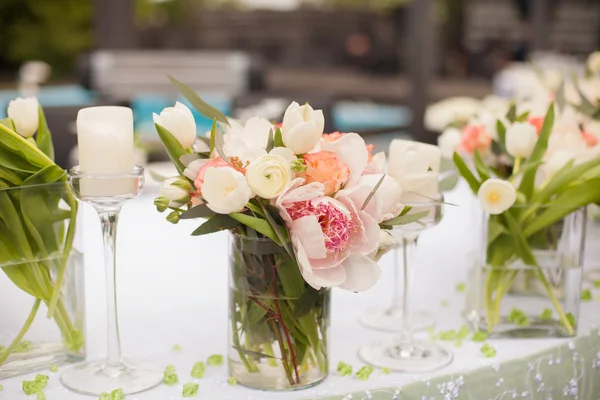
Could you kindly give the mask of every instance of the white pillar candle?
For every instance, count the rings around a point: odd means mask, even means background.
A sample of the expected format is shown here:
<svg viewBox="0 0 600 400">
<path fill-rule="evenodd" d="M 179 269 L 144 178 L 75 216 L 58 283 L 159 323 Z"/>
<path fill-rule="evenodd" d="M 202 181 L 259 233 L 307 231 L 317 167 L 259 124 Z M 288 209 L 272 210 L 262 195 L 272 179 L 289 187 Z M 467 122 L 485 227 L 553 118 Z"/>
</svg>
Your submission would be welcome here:
<svg viewBox="0 0 600 400">
<path fill-rule="evenodd" d="M 77 121 L 77 126 L 79 157 L 79 167 L 82 173 L 90 175 L 106 176 L 131 174 L 134 164 L 134 157 L 133 114 L 131 109 L 126 107 L 106 106 L 83 108 L 78 112 Z M 105 179 L 95 179 L 93 180 L 84 180 L 80 189 L 83 195 L 102 196 L 108 196 L 129 193 L 132 189 L 132 180 L 109 181 Z"/>
</svg>

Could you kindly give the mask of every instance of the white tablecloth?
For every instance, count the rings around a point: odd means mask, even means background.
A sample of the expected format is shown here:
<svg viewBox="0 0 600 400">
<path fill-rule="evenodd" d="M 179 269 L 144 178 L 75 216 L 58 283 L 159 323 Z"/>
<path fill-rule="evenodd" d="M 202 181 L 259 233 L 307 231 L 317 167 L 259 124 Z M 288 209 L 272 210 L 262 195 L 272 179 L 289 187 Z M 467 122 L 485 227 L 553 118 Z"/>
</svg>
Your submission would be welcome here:
<svg viewBox="0 0 600 400">
<path fill-rule="evenodd" d="M 145 357 L 163 366 L 175 364 L 180 382 L 175 386 L 162 386 L 141 394 L 127 396 L 127 400 L 181 400 L 183 383 L 195 381 L 190 375 L 192 365 L 212 354 L 227 355 L 227 232 L 197 238 L 189 235 L 198 223 L 192 220 L 173 225 L 165 221 L 165 215 L 156 212 L 153 201 L 157 194 L 157 186 L 150 183 L 142 196 L 126 205 L 121 216 L 118 237 L 118 291 L 122 348 L 125 356 Z M 242 400 L 309 399 L 385 387 L 400 387 L 413 382 L 445 374 L 464 372 L 537 352 L 565 342 L 559 339 L 491 341 L 497 352 L 496 358 L 486 359 L 480 352 L 481 344 L 466 342 L 462 347 L 454 349 L 455 359 L 451 365 L 433 374 L 413 375 L 395 373 L 385 375 L 377 371 L 366 381 L 336 375 L 335 367 L 340 360 L 349 363 L 357 370 L 363 364 L 356 355 L 359 344 L 387 338 L 389 334 L 368 330 L 358 324 L 357 317 L 367 308 L 380 305 L 387 306 L 391 300 L 392 274 L 390 256 L 382 260 L 383 277 L 378 285 L 366 293 L 356 294 L 334 289 L 329 343 L 331 375 L 325 382 L 312 389 L 284 394 L 255 391 L 239 386 L 228 386 L 226 367 L 208 367 L 204 378 L 196 381 L 201 385 L 197 398 L 205 400 Z M 414 289 L 416 307 L 434 312 L 438 320 L 437 329 L 458 329 L 463 324 L 460 315 L 466 297 L 455 290 L 456 283 L 466 281 L 466 250 L 471 228 L 467 222 L 469 214 L 466 187 L 460 186 L 445 198 L 464 207 L 447 206 L 445 217 L 441 224 L 422 234 L 418 264 L 419 274 Z M 93 209 L 86 205 L 84 217 L 86 264 L 87 330 L 88 357 L 100 357 L 105 350 L 105 324 L 106 314 L 104 298 L 105 283 L 99 223 Z M 70 392 L 60 386 L 59 373 L 44 372 L 52 377 L 45 391 L 47 400 L 74 400 L 91 398 Z M 32 374 L 2 381 L 4 388 L 0 393 L 0 400 L 28 399 L 21 390 L 21 382 L 36 375 Z M 581 334 L 587 334 L 592 326 L 600 322 L 599 302 L 587 302 L 582 305 Z M 172 347 L 177 344 L 182 347 L 182 352 L 175 352 Z"/>
</svg>

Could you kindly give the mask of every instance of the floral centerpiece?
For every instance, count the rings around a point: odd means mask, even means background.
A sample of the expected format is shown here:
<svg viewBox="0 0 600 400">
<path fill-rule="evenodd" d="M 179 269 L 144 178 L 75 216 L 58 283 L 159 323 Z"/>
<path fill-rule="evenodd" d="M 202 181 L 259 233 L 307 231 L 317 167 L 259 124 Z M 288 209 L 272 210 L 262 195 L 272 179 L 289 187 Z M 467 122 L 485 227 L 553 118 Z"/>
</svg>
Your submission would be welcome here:
<svg viewBox="0 0 600 400">
<path fill-rule="evenodd" d="M 424 213 L 411 214 L 401 203 L 402 190 L 396 180 L 383 174 L 385 159 L 382 154 L 372 157 L 363 139 L 355 133 L 324 134 L 323 112 L 294 102 L 287 109 L 280 125 L 260 118 L 250 118 L 244 124 L 226 117 L 203 101 L 188 87 L 171 78 L 182 94 L 204 115 L 215 120 L 209 136 L 197 138 L 191 110 L 179 103 L 155 116 L 157 130 L 180 175 L 164 181 L 160 196 L 154 201 L 159 211 L 171 210 L 166 219 L 175 223 L 181 219 L 198 218 L 206 219 L 192 234 L 199 235 L 225 230 L 231 231 L 230 278 L 230 373 L 242 384 L 258 388 L 279 390 L 309 386 L 323 380 L 328 373 L 327 340 L 326 330 L 329 318 L 329 288 L 336 287 L 355 292 L 367 290 L 378 281 L 381 272 L 376 260 L 383 239 L 386 244 L 392 226 L 417 221 Z"/>
<path fill-rule="evenodd" d="M 42 109 L 35 98 L 18 99 L 9 102 L 7 119 L 0 120 L 0 266 L 5 275 L 14 286 L 10 287 L 9 282 L 1 282 L 0 300 L 5 303 L 32 298 L 31 311 L 21 313 L 21 306 L 3 307 L 8 313 L 0 318 L 4 321 L 0 326 L 0 377 L 22 373 L 54 363 L 81 358 L 84 346 L 81 262 L 81 254 L 77 252 L 74 246 L 76 231 L 77 203 L 69 190 L 66 172 L 53 162 L 54 152 L 51 135 Z M 55 321 L 57 328 L 56 333 L 36 316 L 43 314 Z M 29 333 L 33 333 L 37 341 L 31 343 Z"/>
</svg>

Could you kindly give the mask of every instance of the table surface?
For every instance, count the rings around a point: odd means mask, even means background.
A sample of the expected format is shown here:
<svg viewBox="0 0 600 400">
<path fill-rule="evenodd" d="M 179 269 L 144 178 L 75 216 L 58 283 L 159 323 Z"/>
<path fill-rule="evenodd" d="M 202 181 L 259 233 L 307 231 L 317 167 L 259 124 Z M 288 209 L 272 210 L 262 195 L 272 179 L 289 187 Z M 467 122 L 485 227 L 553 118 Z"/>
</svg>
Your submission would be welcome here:
<svg viewBox="0 0 600 400">
<path fill-rule="evenodd" d="M 451 365 L 435 373 L 418 375 L 394 373 L 386 375 L 376 370 L 368 381 L 360 381 L 353 377 L 336 376 L 335 367 L 340 360 L 349 363 L 356 369 L 363 365 L 357 355 L 357 348 L 364 343 L 389 338 L 390 334 L 366 329 L 359 325 L 357 317 L 371 307 L 388 306 L 391 300 L 392 282 L 391 256 L 385 256 L 381 263 L 383 275 L 377 286 L 365 293 L 357 294 L 334 289 L 329 343 L 332 372 L 329 378 L 317 387 L 303 391 L 286 393 L 269 393 L 228 385 L 226 367 L 208 367 L 204 378 L 196 381 L 188 375 L 195 361 L 205 361 L 210 354 L 227 354 L 227 232 L 197 238 L 189 236 L 197 221 L 183 221 L 176 226 L 166 222 L 152 204 L 159 190 L 156 184 L 149 182 L 143 195 L 125 206 L 121 215 L 118 237 L 118 285 L 120 328 L 124 355 L 149 359 L 163 367 L 170 363 L 176 366 L 180 382 L 174 386 L 161 386 L 145 393 L 127 396 L 127 400 L 181 400 L 183 383 L 195 381 L 200 384 L 198 399 L 241 400 L 312 399 L 386 387 L 399 387 L 447 374 L 464 373 L 475 369 L 532 354 L 568 342 L 557 339 L 490 341 L 497 351 L 496 357 L 487 360 L 480 352 L 480 344 L 467 342 L 460 348 L 453 348 L 455 359 Z M 466 297 L 455 289 L 457 283 L 466 281 L 467 243 L 470 232 L 467 188 L 461 185 L 446 196 L 447 201 L 459 206 L 447 206 L 444 219 L 438 226 L 421 234 L 417 281 L 414 286 L 414 306 L 436 313 L 438 322 L 436 329 L 458 329 L 463 324 L 460 315 Z M 99 223 L 93 209 L 86 205 L 84 209 L 87 315 L 87 349 L 89 358 L 100 357 L 105 350 L 106 331 L 105 283 Z M 71 400 L 92 398 L 70 392 L 61 386 L 58 373 L 46 372 L 51 378 L 45 391 L 47 400 Z M 0 399 L 16 400 L 30 398 L 21 391 L 21 382 L 36 375 L 32 374 L 2 381 L 4 388 L 0 393 Z M 586 334 L 600 322 L 599 302 L 582 303 L 581 333 Z M 176 344 L 183 349 L 179 352 L 172 350 Z"/>
</svg>

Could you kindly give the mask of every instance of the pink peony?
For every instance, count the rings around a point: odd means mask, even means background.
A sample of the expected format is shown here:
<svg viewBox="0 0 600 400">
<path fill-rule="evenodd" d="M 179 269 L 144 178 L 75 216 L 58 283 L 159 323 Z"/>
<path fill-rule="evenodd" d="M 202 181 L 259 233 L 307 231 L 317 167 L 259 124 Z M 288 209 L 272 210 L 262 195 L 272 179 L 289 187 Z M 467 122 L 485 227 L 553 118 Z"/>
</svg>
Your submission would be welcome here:
<svg viewBox="0 0 600 400">
<path fill-rule="evenodd" d="M 340 188 L 348 182 L 350 174 L 350 170 L 348 165 L 341 162 L 338 156 L 334 153 L 330 151 L 319 151 L 321 152 L 304 155 L 304 160 L 306 167 L 305 175 L 306 183 L 319 182 L 323 184 L 325 189 L 325 195 L 331 195 L 340 190 Z"/>
<path fill-rule="evenodd" d="M 338 286 L 349 291 L 363 291 L 373 286 L 380 277 L 381 272 L 376 262 L 367 257 L 379 247 L 379 226 L 377 220 L 365 211 L 360 210 L 360 205 L 355 204 L 351 198 L 341 192 L 334 198 L 325 196 L 323 183 L 315 182 L 301 186 L 303 179 L 296 179 L 284 193 L 277 199 L 276 204 L 290 232 L 294 249 L 302 275 L 308 284 L 315 288 Z M 365 185 L 362 189 L 366 193 L 371 190 Z"/>
<path fill-rule="evenodd" d="M 484 125 L 468 125 L 463 129 L 462 134 L 461 142 L 460 146 L 462 150 L 469 154 L 473 154 L 477 150 L 481 154 L 486 154 L 489 150 L 491 146 L 492 139 L 487 133 Z"/>
<path fill-rule="evenodd" d="M 204 183 L 204 177 L 207 169 L 211 167 L 229 167 L 233 168 L 233 166 L 220 157 L 208 160 L 207 162 L 201 166 L 194 180 L 194 184 L 197 190 L 197 194 L 201 194 L 201 190 Z"/>
</svg>

